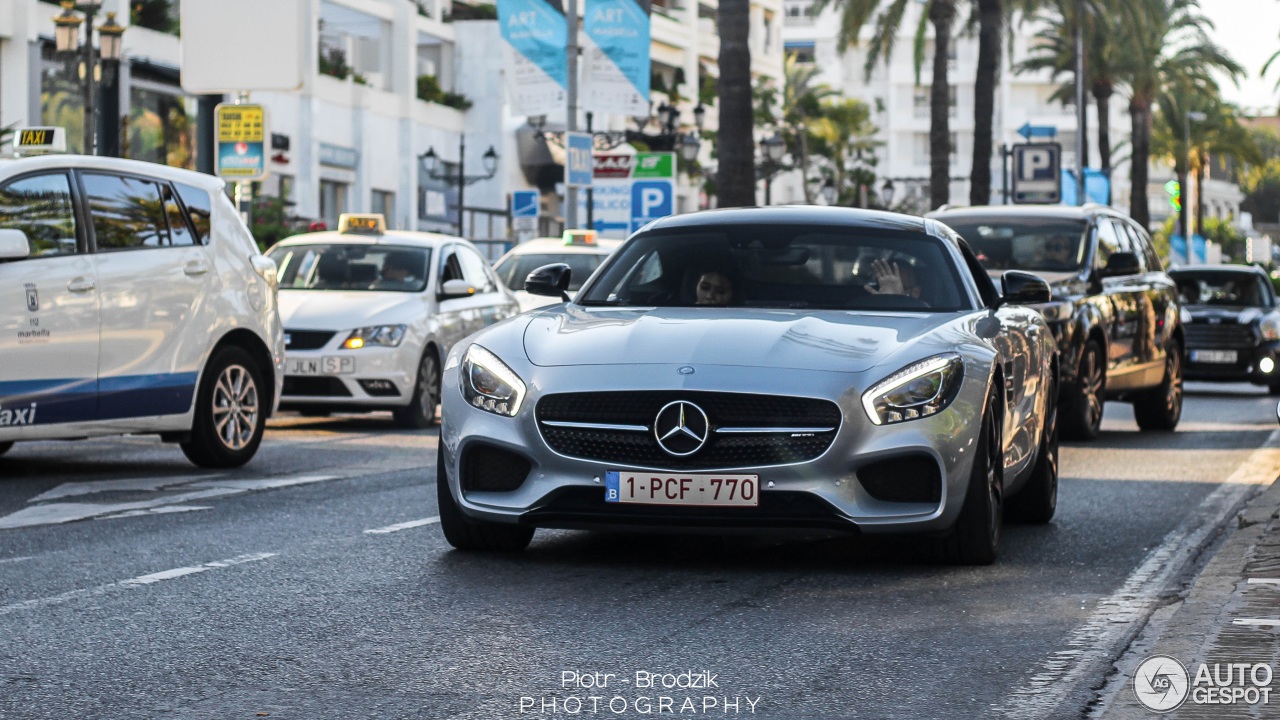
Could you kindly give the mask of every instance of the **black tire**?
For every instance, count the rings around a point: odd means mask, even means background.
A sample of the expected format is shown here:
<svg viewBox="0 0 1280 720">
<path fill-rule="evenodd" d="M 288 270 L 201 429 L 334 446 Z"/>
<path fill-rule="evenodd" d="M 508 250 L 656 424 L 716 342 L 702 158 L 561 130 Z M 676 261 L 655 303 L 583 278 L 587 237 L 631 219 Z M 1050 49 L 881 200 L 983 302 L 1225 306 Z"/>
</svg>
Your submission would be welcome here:
<svg viewBox="0 0 1280 720">
<path fill-rule="evenodd" d="M 209 468 L 232 468 L 244 465 L 256 454 L 264 432 L 267 413 L 263 404 L 266 398 L 263 374 L 254 358 L 244 349 L 232 345 L 216 351 L 206 366 L 197 393 L 195 413 L 190 440 L 181 444 L 181 449 L 188 459 L 198 466 Z"/>
<path fill-rule="evenodd" d="M 1046 421 L 1036 461 L 1031 476 L 1018 494 L 1009 498 L 1005 510 L 1005 516 L 1012 521 L 1029 524 L 1048 524 L 1054 517 L 1056 510 L 1059 474 L 1059 440 L 1057 398 L 1055 392 L 1050 395 L 1046 416 Z"/>
<path fill-rule="evenodd" d="M 950 532 L 942 541 L 941 553 L 944 560 L 953 564 L 972 565 L 990 565 L 997 557 L 1003 516 L 1003 453 L 998 411 L 998 396 L 993 394 L 988 399 L 965 500 L 959 516 Z"/>
<path fill-rule="evenodd" d="M 1173 431 L 1179 423 L 1183 402 L 1182 351 L 1176 344 L 1169 348 L 1166 354 L 1165 374 L 1159 386 L 1136 396 L 1133 403 L 1135 419 L 1141 430 L 1148 431 Z"/>
<path fill-rule="evenodd" d="M 1268 385 L 1268 391 L 1269 395 L 1274 396 L 1280 396 L 1280 382 L 1276 382 Z"/>
<path fill-rule="evenodd" d="M 442 529 L 447 542 L 458 550 L 469 551 L 517 552 L 526 548 L 532 540 L 535 528 L 512 524 L 496 523 L 473 519 L 463 514 L 452 495 L 441 445 L 437 459 L 437 496 Z"/>
<path fill-rule="evenodd" d="M 1099 435 L 1103 413 L 1105 382 L 1105 356 L 1101 345 L 1095 340 L 1089 340 L 1083 350 L 1077 369 L 1077 375 L 1068 392 L 1062 397 L 1062 432 L 1068 439 L 1081 440 L 1092 440 Z"/>
<path fill-rule="evenodd" d="M 393 411 L 394 422 L 399 427 L 409 429 L 424 429 L 436 425 L 436 410 L 440 400 L 441 377 L 440 364 L 433 348 L 427 348 L 420 362 L 413 394 L 408 406 Z"/>
<path fill-rule="evenodd" d="M 13 447 L 14 443 L 12 442 L 0 442 L 0 455 L 3 455 L 7 452 Z"/>
</svg>

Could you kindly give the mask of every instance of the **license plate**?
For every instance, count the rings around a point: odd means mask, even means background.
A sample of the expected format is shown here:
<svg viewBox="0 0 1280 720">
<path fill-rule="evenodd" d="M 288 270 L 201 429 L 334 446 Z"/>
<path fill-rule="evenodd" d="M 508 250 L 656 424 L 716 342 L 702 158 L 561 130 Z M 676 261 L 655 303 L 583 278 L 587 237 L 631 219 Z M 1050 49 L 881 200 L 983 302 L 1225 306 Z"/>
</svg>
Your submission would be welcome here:
<svg viewBox="0 0 1280 720">
<path fill-rule="evenodd" d="M 759 475 L 691 474 L 609 471 L 606 474 L 606 502 L 664 505 L 755 507 L 759 504 Z"/>
<path fill-rule="evenodd" d="M 1219 363 L 1228 364 L 1237 362 L 1237 351 L 1233 350 L 1193 350 L 1189 353 L 1191 362 L 1210 363 Z"/>
<path fill-rule="evenodd" d="M 356 371 L 355 357 L 329 356 L 316 358 L 286 358 L 285 374 L 294 376 L 351 374 Z"/>
</svg>

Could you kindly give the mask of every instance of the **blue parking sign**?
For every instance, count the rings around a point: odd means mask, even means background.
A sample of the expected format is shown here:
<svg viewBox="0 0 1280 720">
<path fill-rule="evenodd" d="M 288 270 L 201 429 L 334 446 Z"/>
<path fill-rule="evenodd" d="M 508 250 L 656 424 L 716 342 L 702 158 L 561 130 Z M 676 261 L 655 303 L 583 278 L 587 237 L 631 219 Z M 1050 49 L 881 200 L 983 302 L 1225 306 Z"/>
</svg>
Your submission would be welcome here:
<svg viewBox="0 0 1280 720">
<path fill-rule="evenodd" d="M 592 184 L 594 169 L 593 138 L 592 134 L 571 132 L 566 134 L 566 141 L 567 159 L 565 171 L 566 179 L 566 185 L 572 187 L 586 187 Z"/>
<path fill-rule="evenodd" d="M 513 218 L 537 218 L 539 214 L 540 200 L 538 191 L 534 190 L 520 190 L 512 192 L 511 207 L 511 214 Z"/>
<path fill-rule="evenodd" d="M 632 183 L 631 194 L 631 233 L 653 220 L 674 214 L 674 183 L 670 180 L 637 180 Z"/>
</svg>

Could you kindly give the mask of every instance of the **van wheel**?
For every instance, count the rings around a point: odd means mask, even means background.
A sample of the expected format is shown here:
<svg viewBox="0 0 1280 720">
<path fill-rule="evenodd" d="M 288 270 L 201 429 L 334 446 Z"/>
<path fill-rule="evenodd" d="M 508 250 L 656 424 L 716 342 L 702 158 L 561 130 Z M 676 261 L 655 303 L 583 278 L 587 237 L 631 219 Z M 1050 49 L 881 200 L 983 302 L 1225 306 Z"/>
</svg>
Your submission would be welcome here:
<svg viewBox="0 0 1280 720">
<path fill-rule="evenodd" d="M 535 532 L 534 528 L 520 525 L 490 522 L 467 517 L 458 506 L 452 495 L 446 470 L 442 442 L 437 459 L 437 496 L 441 525 L 446 541 L 456 549 L 467 551 L 516 552 L 523 550 L 529 545 Z"/>
<path fill-rule="evenodd" d="M 960 514 L 950 532 L 942 541 L 941 553 L 944 560 L 953 564 L 970 565 L 988 565 L 993 563 L 997 556 L 1003 518 L 1003 469 L 1004 463 L 997 395 L 992 394 L 988 399 L 965 498 Z"/>
<path fill-rule="evenodd" d="M 0 442 L 0 455 L 3 455 L 12 448 L 14 442 Z"/>
<path fill-rule="evenodd" d="M 1167 349 L 1164 379 L 1159 386 L 1136 397 L 1133 404 L 1135 419 L 1141 430 L 1174 430 L 1179 423 L 1183 402 L 1182 351 L 1178 344 L 1173 344 Z"/>
<path fill-rule="evenodd" d="M 264 433 L 266 417 L 263 392 L 264 384 L 258 364 L 246 350 L 232 345 L 217 351 L 206 367 L 197 395 L 195 414 L 190 441 L 180 444 L 185 456 L 197 466 L 211 468 L 232 468 L 242 466 L 255 455 Z"/>
<path fill-rule="evenodd" d="M 393 418 L 398 427 L 409 429 L 426 429 L 436 424 L 436 409 L 440 401 L 441 374 L 439 362 L 433 349 L 427 348 L 420 363 L 412 397 L 409 406 L 393 410 Z"/>
<path fill-rule="evenodd" d="M 1105 377 L 1104 379 L 1105 358 L 1101 345 L 1095 340 L 1089 340 L 1082 354 L 1072 389 L 1062 397 L 1063 423 L 1063 433 L 1070 439 L 1091 440 L 1099 434 L 1103 411 Z"/>
</svg>

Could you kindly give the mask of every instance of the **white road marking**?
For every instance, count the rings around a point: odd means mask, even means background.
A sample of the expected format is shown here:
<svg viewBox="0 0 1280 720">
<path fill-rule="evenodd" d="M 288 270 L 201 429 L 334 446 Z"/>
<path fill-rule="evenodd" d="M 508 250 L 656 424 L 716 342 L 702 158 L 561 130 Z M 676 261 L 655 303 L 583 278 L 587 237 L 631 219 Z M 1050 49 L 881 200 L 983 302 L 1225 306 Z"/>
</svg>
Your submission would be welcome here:
<svg viewBox="0 0 1280 720">
<path fill-rule="evenodd" d="M 215 478 L 215 475 L 204 474 L 195 476 L 187 476 L 152 478 L 128 478 L 108 481 L 63 483 L 47 491 L 28 500 L 27 503 L 44 502 L 61 498 L 110 492 L 157 491 L 164 487 L 182 485 L 193 482 Z"/>
<path fill-rule="evenodd" d="M 440 516 L 434 516 L 427 518 L 405 522 L 380 528 L 364 530 L 364 534 L 385 534 L 423 526 L 440 522 Z"/>
<path fill-rule="evenodd" d="M 102 516 L 97 518 L 100 520 L 126 518 L 157 514 L 164 514 L 208 510 L 212 509 L 212 506 L 176 505 L 167 505 L 148 509 L 144 509 L 132 510 L 116 514 Z"/>
<path fill-rule="evenodd" d="M 34 558 L 34 556 L 22 556 L 18 557 L 0 559 L 0 565 L 4 564 L 21 562 L 24 561 L 29 560 Z"/>
<path fill-rule="evenodd" d="M 277 553 L 253 553 L 241 555 L 225 560 L 208 562 L 198 566 L 184 567 L 136 577 L 102 585 L 92 588 L 70 591 L 58 595 L 35 599 L 0 607 L 0 617 L 16 612 L 53 606 L 73 600 L 101 595 L 119 589 L 132 589 L 183 576 L 263 560 L 274 557 Z"/>
<path fill-rule="evenodd" d="M 94 517 L 105 514 L 115 514 L 133 510 L 147 509 L 167 505 L 180 504 L 192 500 L 237 494 L 244 491 L 226 488 L 220 488 L 179 494 L 150 500 L 109 504 L 85 503 L 55 503 L 29 507 L 4 517 L 0 517 L 0 529 L 9 529 L 70 522 Z"/>
<path fill-rule="evenodd" d="M 1280 619 L 1256 619 L 1243 618 L 1239 619 L 1233 619 L 1232 625 L 1253 626 L 1267 626 L 1269 627 L 1280 626 Z"/>
<path fill-rule="evenodd" d="M 1280 586 L 1280 579 L 1262 578 L 1249 578 L 1246 584 L 1255 585 L 1269 585 Z"/>
<path fill-rule="evenodd" d="M 1256 491 L 1256 486 L 1273 481 L 1277 476 L 1276 447 L 1280 442 L 1280 430 L 1275 430 L 1182 524 L 1163 539 L 1115 592 L 1100 601 L 1085 623 L 1070 634 L 1065 641 L 1065 648 L 1049 655 L 1023 686 L 1014 691 L 993 709 L 1005 717 L 1037 719 L 1050 716 L 1089 669 L 1111 657 L 1114 647 L 1133 630 L 1133 623 L 1143 619 L 1156 606 L 1161 591 L 1244 498 Z"/>
</svg>

